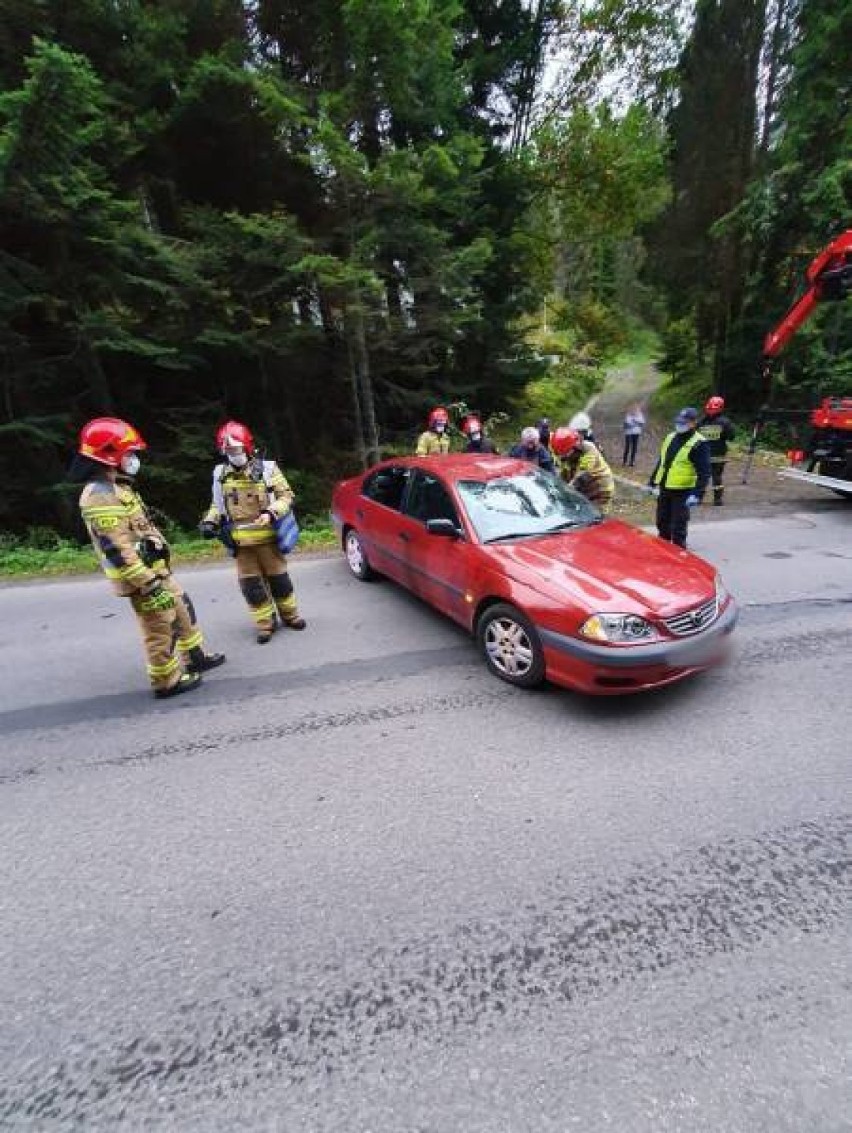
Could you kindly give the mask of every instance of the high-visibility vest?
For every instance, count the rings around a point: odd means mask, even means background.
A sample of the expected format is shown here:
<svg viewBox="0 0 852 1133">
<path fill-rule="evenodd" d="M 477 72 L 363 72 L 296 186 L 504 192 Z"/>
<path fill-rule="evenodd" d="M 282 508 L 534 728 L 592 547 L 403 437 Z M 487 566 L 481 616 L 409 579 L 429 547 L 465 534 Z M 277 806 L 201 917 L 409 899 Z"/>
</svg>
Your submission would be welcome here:
<svg viewBox="0 0 852 1133">
<path fill-rule="evenodd" d="M 698 473 L 690 458 L 690 453 L 695 446 L 706 439 L 696 430 L 693 434 L 682 446 L 676 454 L 665 477 L 665 487 L 672 489 L 688 489 L 697 486 Z M 672 431 L 664 440 L 661 448 L 659 466 L 654 477 L 654 485 L 660 485 L 666 472 L 666 459 L 670 445 L 677 434 Z"/>
</svg>

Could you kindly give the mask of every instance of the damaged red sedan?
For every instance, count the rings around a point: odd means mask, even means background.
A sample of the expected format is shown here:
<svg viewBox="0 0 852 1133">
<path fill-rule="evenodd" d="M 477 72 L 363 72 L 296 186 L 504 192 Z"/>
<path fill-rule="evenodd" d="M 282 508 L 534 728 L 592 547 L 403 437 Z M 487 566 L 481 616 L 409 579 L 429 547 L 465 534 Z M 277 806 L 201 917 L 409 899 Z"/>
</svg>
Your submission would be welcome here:
<svg viewBox="0 0 852 1133">
<path fill-rule="evenodd" d="M 523 461 L 493 456 L 453 455 L 442 457 L 406 457 L 384 461 L 367 472 L 339 483 L 333 493 L 332 516 L 351 572 L 364 581 L 381 574 L 402 585 L 473 633 L 489 669 L 515 686 L 532 687 L 546 681 L 591 694 L 623 694 L 661 687 L 718 663 L 737 618 L 737 606 L 714 567 L 697 556 L 613 518 L 604 519 L 588 501 L 554 477 Z"/>
</svg>

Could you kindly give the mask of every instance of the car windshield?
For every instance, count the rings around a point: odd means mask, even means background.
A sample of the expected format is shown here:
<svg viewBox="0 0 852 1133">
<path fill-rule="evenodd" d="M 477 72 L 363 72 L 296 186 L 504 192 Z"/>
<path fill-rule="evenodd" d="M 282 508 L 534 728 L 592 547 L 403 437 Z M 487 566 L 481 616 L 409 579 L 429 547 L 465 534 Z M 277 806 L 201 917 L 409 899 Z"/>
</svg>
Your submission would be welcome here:
<svg viewBox="0 0 852 1133">
<path fill-rule="evenodd" d="M 584 526 L 600 521 L 601 515 L 584 497 L 554 477 L 532 467 L 527 471 L 487 481 L 462 480 L 457 483 L 457 490 L 479 539 L 485 543 L 506 539 L 539 536 Z"/>
</svg>

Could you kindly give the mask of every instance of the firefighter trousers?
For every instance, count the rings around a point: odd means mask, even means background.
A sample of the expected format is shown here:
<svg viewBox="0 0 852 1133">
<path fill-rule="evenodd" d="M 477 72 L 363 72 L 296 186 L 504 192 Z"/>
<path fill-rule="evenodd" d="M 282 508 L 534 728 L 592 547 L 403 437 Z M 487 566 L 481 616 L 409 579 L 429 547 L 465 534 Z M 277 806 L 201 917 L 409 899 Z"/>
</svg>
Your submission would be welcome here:
<svg viewBox="0 0 852 1133">
<path fill-rule="evenodd" d="M 136 616 L 143 642 L 149 679 L 153 690 L 168 689 L 177 683 L 184 669 L 184 663 L 190 651 L 203 647 L 203 635 L 198 625 L 194 607 L 190 598 L 172 575 L 160 578 L 161 586 L 174 597 L 174 605 L 166 609 L 151 609 L 146 599 L 141 595 L 132 595 L 130 601 Z"/>
<path fill-rule="evenodd" d="M 236 554 L 237 573 L 240 587 L 257 629 L 266 632 L 274 631 L 277 613 L 285 623 L 299 618 L 297 604 L 285 557 L 274 542 L 238 547 Z"/>
<path fill-rule="evenodd" d="M 713 489 L 714 503 L 716 506 L 722 504 L 724 495 L 724 486 L 723 481 L 725 465 L 725 460 L 711 460 L 711 476 Z"/>
</svg>

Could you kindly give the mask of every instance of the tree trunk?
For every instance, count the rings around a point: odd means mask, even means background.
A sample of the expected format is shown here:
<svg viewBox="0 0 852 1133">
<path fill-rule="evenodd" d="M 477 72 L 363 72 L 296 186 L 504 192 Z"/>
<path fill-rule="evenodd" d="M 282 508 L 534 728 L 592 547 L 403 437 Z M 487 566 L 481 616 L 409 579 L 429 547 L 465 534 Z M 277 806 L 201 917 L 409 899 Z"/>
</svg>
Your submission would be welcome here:
<svg viewBox="0 0 852 1133">
<path fill-rule="evenodd" d="M 353 371 L 359 406 L 360 424 L 359 439 L 366 465 L 376 462 L 380 457 L 378 428 L 364 316 L 359 289 L 355 289 L 355 301 L 347 312 L 347 336 L 350 341 L 350 365 Z"/>
</svg>

